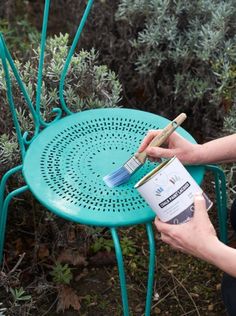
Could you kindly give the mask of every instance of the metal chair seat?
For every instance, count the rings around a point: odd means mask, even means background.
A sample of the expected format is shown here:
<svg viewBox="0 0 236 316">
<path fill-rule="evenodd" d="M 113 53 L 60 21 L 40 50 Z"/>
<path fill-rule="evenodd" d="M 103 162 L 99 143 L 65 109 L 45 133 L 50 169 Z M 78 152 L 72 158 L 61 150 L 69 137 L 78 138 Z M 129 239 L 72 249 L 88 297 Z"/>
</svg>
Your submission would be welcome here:
<svg viewBox="0 0 236 316">
<path fill-rule="evenodd" d="M 162 117 L 141 111 L 126 109 L 96 109 L 82 112 L 64 118 L 50 126 L 40 133 L 27 150 L 23 166 L 23 174 L 30 189 L 37 199 L 49 210 L 66 219 L 88 225 L 115 227 L 149 222 L 153 220 L 155 215 L 139 194 L 133 187 L 136 182 L 154 167 L 152 163 L 148 162 L 132 176 L 131 180 L 127 183 L 115 188 L 108 188 L 102 178 L 123 165 L 125 161 L 131 157 L 146 133 L 150 129 L 155 129 L 163 127 L 170 121 Z M 202 180 L 204 167 L 191 167 L 191 172 L 199 184 Z M 178 128 L 179 132 L 190 140 L 195 141 L 184 129 Z"/>
</svg>

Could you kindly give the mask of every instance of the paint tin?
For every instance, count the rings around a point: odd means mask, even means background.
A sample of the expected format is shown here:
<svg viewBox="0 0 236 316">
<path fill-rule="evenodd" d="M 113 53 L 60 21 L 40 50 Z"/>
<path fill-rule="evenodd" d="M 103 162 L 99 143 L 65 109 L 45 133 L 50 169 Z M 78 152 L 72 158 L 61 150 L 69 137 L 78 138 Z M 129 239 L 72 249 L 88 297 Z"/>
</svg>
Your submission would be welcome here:
<svg viewBox="0 0 236 316">
<path fill-rule="evenodd" d="M 173 224 L 178 224 L 186 222 L 193 217 L 194 209 L 194 194 L 202 194 L 206 201 L 207 210 L 209 210 L 213 204 L 183 165 L 175 156 L 171 159 L 163 162 L 154 169 L 139 181 L 135 186 L 138 191 L 162 221 Z"/>
</svg>

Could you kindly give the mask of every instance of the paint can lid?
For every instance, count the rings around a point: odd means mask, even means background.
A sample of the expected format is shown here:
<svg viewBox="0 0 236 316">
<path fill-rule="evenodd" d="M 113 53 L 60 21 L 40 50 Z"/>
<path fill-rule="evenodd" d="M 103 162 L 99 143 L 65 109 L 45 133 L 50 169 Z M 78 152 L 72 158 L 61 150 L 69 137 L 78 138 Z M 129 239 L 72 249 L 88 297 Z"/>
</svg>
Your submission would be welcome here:
<svg viewBox="0 0 236 316">
<path fill-rule="evenodd" d="M 156 173 L 157 173 L 162 169 L 168 165 L 175 159 L 176 159 L 176 156 L 174 156 L 174 157 L 170 159 L 166 159 L 163 161 L 156 167 L 147 174 L 136 183 L 134 187 L 135 188 L 137 189 L 138 188 L 144 184 L 148 181 L 153 177 L 154 177 Z"/>
</svg>

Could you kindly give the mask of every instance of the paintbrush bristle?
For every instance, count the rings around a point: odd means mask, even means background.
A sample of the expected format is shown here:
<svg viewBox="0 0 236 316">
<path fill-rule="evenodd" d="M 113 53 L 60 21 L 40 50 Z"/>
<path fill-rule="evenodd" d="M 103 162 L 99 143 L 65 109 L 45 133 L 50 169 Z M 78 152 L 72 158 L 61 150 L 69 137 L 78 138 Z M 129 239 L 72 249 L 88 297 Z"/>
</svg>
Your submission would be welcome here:
<svg viewBox="0 0 236 316">
<path fill-rule="evenodd" d="M 118 186 L 128 181 L 132 174 L 139 169 L 139 167 L 143 164 L 134 156 L 128 160 L 124 165 L 115 171 L 108 175 L 103 178 L 104 182 L 110 187 L 113 187 Z"/>
<path fill-rule="evenodd" d="M 102 178 L 107 185 L 108 186 L 112 188 L 120 185 L 128 181 L 131 175 L 128 171 L 124 166 L 123 166 L 118 169 L 110 174 Z"/>
</svg>

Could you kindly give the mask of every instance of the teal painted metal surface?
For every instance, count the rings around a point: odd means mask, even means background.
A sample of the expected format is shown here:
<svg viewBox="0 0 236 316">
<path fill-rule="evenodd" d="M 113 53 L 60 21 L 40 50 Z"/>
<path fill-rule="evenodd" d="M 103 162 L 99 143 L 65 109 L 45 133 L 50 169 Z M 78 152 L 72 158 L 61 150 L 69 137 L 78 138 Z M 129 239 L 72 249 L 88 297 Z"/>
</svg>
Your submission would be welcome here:
<svg viewBox="0 0 236 316">
<path fill-rule="evenodd" d="M 146 303 L 145 312 L 145 316 L 147 316 L 151 315 L 152 298 L 153 294 L 154 273 L 155 271 L 155 243 L 153 231 L 152 227 L 152 223 L 147 223 L 146 226 L 149 244 L 149 264 L 147 290 Z"/>
<path fill-rule="evenodd" d="M 4 176 L 2 178 L 0 184 L 0 263 L 2 262 L 3 252 L 3 248 L 5 236 L 6 224 L 7 217 L 8 205 L 10 201 L 6 204 L 5 203 L 6 200 L 4 196 L 5 194 L 6 185 L 9 178 L 16 173 L 22 170 L 22 165 L 20 165 L 13 168 L 6 172 Z M 22 191 L 17 191 L 17 193 L 20 193 Z"/>
<path fill-rule="evenodd" d="M 151 129 L 164 128 L 170 121 L 158 115 L 136 110 L 124 109 L 95 109 L 68 116 L 50 126 L 40 133 L 38 137 L 32 142 L 27 151 L 23 166 L 23 172 L 26 182 L 37 199 L 50 210 L 63 218 L 84 224 L 113 227 L 131 225 L 148 222 L 154 219 L 155 215 L 134 188 L 135 183 L 156 165 L 148 162 L 138 171 L 134 175 L 128 183 L 115 188 L 108 188 L 102 178 L 107 174 L 121 166 L 128 159 L 133 155 L 147 131 Z M 202 182 L 204 167 L 197 166 L 188 168 L 198 183 Z M 179 133 L 190 141 L 195 142 L 191 135 L 182 128 L 177 128 Z"/>
<path fill-rule="evenodd" d="M 25 153 L 25 145 L 23 141 L 23 139 L 21 135 L 21 129 L 18 120 L 15 108 L 15 106 L 12 93 L 12 88 L 10 76 L 7 63 L 8 61 L 6 57 L 6 51 L 4 41 L 2 36 L 0 33 L 0 57 L 2 61 L 2 65 L 3 67 L 5 79 L 7 90 L 7 96 L 13 120 L 15 127 L 18 140 L 23 160 Z"/>
<path fill-rule="evenodd" d="M 26 191 L 27 189 L 28 191 L 28 186 L 24 186 L 22 187 L 17 189 L 8 194 L 4 200 L 1 211 L 0 224 L 0 262 L 2 262 L 3 253 L 3 249 L 5 237 L 5 230 L 7 218 L 7 212 L 9 204 L 13 198 Z"/>
<path fill-rule="evenodd" d="M 75 36 L 70 49 L 66 60 L 62 71 L 59 87 L 59 93 L 62 109 L 68 114 L 72 114 L 67 105 L 64 96 L 64 84 L 70 63 L 81 35 L 83 29 L 92 6 L 93 2 L 93 0 L 88 0 L 87 5 L 84 12 L 82 17 Z"/>
<path fill-rule="evenodd" d="M 40 52 L 39 60 L 38 73 L 37 80 L 36 99 L 36 110 L 37 114 L 40 119 L 41 123 L 44 121 L 41 119 L 40 110 L 41 95 L 42 85 L 43 73 L 43 69 L 45 50 L 46 40 L 46 36 L 48 21 L 49 12 L 50 4 L 50 0 L 46 0 L 45 3 L 44 9 L 44 13 L 42 27 L 41 37 Z"/>
<path fill-rule="evenodd" d="M 46 42 L 48 19 L 51 0 L 45 0 L 44 14 L 43 19 L 41 38 L 40 53 L 37 81 L 36 98 L 35 102 L 31 100 L 25 84 L 24 84 L 20 75 L 8 50 L 2 34 L 0 32 L 0 57 L 3 67 L 7 89 L 7 96 L 15 127 L 19 144 L 21 150 L 22 158 L 23 159 L 28 146 L 32 140 L 36 137 L 41 129 L 50 125 L 59 120 L 62 116 L 62 109 L 68 114 L 72 114 L 68 108 L 64 99 L 64 83 L 71 60 L 80 38 L 81 33 L 93 3 L 93 0 L 89 0 L 87 4 L 79 26 L 66 60 L 61 76 L 59 88 L 59 94 L 62 108 L 55 108 L 51 111 L 56 115 L 52 122 L 47 122 L 43 120 L 40 113 L 40 109 L 42 85 L 42 79 L 44 60 Z M 32 115 L 35 127 L 34 136 L 30 139 L 28 139 L 28 131 L 21 131 L 16 112 L 11 86 L 12 86 L 9 67 L 12 71 L 15 78 L 23 95 L 27 105 Z"/>
<path fill-rule="evenodd" d="M 51 111 L 56 115 L 52 122 L 46 122 L 42 117 L 40 111 L 41 100 L 41 96 L 43 77 L 43 70 L 45 51 L 46 41 L 47 29 L 49 13 L 50 5 L 50 0 L 45 0 L 44 13 L 42 27 L 41 37 L 40 52 L 38 70 L 37 82 L 36 97 L 36 104 L 35 106 L 38 119 L 41 127 L 45 127 L 60 119 L 62 115 L 62 109 L 60 108 L 55 108 Z"/>
<path fill-rule="evenodd" d="M 206 170 L 213 172 L 215 180 L 215 190 L 217 205 L 216 203 L 218 216 L 219 224 L 219 234 L 220 240 L 226 244 L 227 244 L 228 239 L 227 220 L 227 197 L 226 182 L 225 175 L 221 168 L 215 165 L 206 165 Z"/>
<path fill-rule="evenodd" d="M 15 106 L 13 98 L 11 86 L 12 86 L 8 64 L 9 64 L 11 70 L 19 86 L 20 91 L 21 91 L 30 112 L 32 116 L 35 127 L 34 136 L 38 135 L 40 126 L 39 124 L 39 120 L 30 97 L 18 71 L 15 65 L 11 55 L 7 47 L 3 37 L 0 32 L 0 58 L 2 62 L 5 78 L 7 90 L 7 96 L 14 123 L 16 129 L 18 141 L 20 146 L 22 157 L 23 159 L 26 150 L 26 146 L 32 141 L 27 139 L 28 133 L 27 131 L 24 131 L 23 136 L 22 135 L 16 112 Z"/>
<path fill-rule="evenodd" d="M 117 232 L 115 228 L 110 228 L 114 244 L 116 255 L 118 267 L 120 282 L 121 289 L 121 293 L 123 309 L 123 315 L 125 316 L 129 316 L 128 296 L 127 291 L 126 280 L 125 275 L 125 271 L 123 259 L 121 246 L 120 245 L 119 238 Z"/>
<path fill-rule="evenodd" d="M 20 166 L 17 166 L 13 168 L 6 172 L 4 176 L 2 178 L 0 184 L 0 210 L 2 209 L 2 205 L 4 200 L 4 195 L 7 182 L 10 177 L 17 172 L 18 172 L 22 170 L 22 165 L 18 165 Z M 1 215 L 3 213 L 0 213 L 0 217 Z"/>
</svg>

